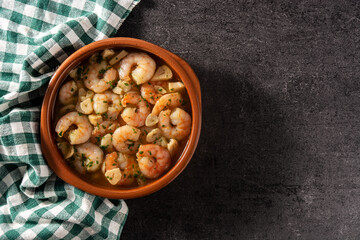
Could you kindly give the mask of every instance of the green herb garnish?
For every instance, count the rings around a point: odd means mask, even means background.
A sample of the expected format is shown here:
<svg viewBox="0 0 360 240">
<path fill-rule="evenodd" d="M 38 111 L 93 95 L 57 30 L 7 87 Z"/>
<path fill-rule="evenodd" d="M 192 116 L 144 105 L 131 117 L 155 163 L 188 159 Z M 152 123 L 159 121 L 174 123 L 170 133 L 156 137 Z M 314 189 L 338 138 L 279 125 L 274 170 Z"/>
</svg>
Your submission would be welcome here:
<svg viewBox="0 0 360 240">
<path fill-rule="evenodd" d="M 80 67 L 78 69 L 77 67 L 77 72 L 78 78 L 81 78 L 82 72 L 83 69 Z"/>
<path fill-rule="evenodd" d="M 105 69 L 101 69 L 99 72 L 100 75 L 102 75 L 107 71 Z"/>
<path fill-rule="evenodd" d="M 96 58 L 97 63 L 101 63 L 102 59 L 103 61 L 101 54 L 98 54 L 97 59 Z"/>
</svg>

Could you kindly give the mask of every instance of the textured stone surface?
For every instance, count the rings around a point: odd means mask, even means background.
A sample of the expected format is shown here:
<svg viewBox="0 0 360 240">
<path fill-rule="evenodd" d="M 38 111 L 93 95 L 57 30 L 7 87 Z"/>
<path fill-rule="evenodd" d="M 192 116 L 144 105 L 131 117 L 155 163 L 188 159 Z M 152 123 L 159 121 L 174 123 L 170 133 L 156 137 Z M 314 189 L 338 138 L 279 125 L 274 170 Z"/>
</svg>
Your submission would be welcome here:
<svg viewBox="0 0 360 240">
<path fill-rule="evenodd" d="M 117 35 L 139 38 L 155 43 L 181 56 L 191 64 L 200 79 L 203 97 L 203 128 L 198 148 L 191 162 L 183 173 L 167 187 L 156 193 L 144 198 L 127 201 L 130 211 L 122 237 L 128 239 L 360 239 L 360 233 L 360 132 L 360 50 L 360 9 L 358 1 L 227 1 L 143 0 L 133 11 Z"/>
</svg>

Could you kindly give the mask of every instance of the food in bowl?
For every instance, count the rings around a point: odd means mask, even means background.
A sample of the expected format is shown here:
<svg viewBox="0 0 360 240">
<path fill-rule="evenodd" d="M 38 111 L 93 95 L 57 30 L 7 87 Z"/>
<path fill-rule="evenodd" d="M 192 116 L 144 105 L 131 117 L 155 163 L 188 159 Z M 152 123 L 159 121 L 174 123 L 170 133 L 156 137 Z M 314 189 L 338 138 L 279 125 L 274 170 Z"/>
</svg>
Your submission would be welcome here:
<svg viewBox="0 0 360 240">
<path fill-rule="evenodd" d="M 158 58 L 147 53 L 131 49 L 106 49 L 93 55 L 81 63 L 77 68 L 72 70 L 60 88 L 55 105 L 54 128 L 57 135 L 56 139 L 58 147 L 70 166 L 80 173 L 83 178 L 96 184 L 114 188 L 130 188 L 145 185 L 159 178 L 167 172 L 180 156 L 185 146 L 191 131 L 192 119 L 188 95 L 184 85 L 179 77 L 165 64 Z"/>
</svg>

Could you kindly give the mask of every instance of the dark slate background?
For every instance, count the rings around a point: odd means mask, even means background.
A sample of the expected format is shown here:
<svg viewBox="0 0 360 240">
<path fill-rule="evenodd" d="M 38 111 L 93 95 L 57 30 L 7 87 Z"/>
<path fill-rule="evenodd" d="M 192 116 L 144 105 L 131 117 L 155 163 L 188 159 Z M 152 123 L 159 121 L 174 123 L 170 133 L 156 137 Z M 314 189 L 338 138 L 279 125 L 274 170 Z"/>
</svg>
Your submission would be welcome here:
<svg viewBox="0 0 360 240">
<path fill-rule="evenodd" d="M 116 35 L 143 39 L 161 46 L 177 54 L 188 61 L 199 77 L 203 96 L 203 125 L 200 141 L 193 159 L 181 175 L 167 187 L 147 197 L 126 201 L 130 210 L 122 235 L 123 239 L 360 239 L 360 120 L 360 50 L 360 1 L 227 1 L 143 0 L 134 10 Z"/>
</svg>

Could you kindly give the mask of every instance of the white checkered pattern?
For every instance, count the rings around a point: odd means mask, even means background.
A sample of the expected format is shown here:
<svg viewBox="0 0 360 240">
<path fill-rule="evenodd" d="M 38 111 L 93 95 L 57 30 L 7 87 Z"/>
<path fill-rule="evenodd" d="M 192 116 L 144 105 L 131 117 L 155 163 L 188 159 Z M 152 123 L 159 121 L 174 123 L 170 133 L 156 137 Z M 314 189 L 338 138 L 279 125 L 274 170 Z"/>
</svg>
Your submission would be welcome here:
<svg viewBox="0 0 360 240">
<path fill-rule="evenodd" d="M 41 101 L 45 92 L 47 85 L 56 68 L 75 50 L 94 41 L 107 38 L 116 32 L 128 14 L 140 0 L 117 0 L 113 1 L 97 0 L 93 1 L 79 0 L 47 0 L 41 1 L 33 0 L 25 1 L 6 0 L 0 2 L 0 163 L 0 239 L 97 239 L 101 238 L 118 239 L 128 212 L 128 208 L 123 200 L 112 201 L 88 194 L 65 183 L 54 175 L 43 158 L 40 146 L 39 126 Z"/>
</svg>

